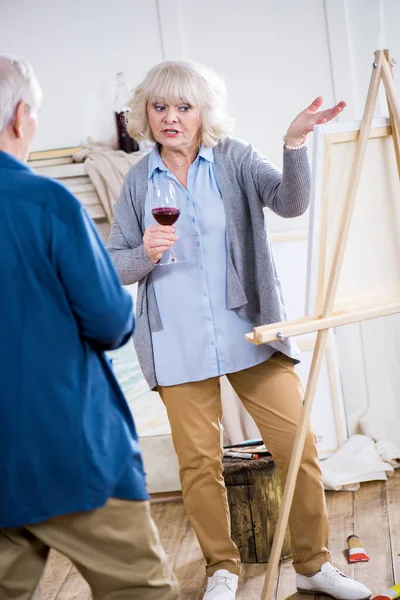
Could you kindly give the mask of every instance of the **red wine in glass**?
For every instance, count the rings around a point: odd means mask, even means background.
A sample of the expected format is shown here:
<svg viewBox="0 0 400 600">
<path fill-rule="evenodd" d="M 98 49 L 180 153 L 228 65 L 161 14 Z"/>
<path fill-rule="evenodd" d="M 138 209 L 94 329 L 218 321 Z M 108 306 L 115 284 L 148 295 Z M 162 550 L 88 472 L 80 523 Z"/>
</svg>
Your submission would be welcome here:
<svg viewBox="0 0 400 600">
<path fill-rule="evenodd" d="M 167 177 L 162 178 L 157 173 L 149 184 L 149 196 L 151 211 L 154 218 L 161 226 L 172 226 L 178 219 L 180 215 L 179 200 L 177 187 L 175 181 Z M 173 246 L 171 246 L 167 262 L 160 262 L 159 266 L 184 262 L 177 259 Z"/>
<path fill-rule="evenodd" d="M 158 207 L 152 209 L 152 214 L 155 220 L 161 225 L 168 226 L 172 226 L 178 219 L 180 215 L 180 211 L 178 208 L 170 207 Z"/>
</svg>

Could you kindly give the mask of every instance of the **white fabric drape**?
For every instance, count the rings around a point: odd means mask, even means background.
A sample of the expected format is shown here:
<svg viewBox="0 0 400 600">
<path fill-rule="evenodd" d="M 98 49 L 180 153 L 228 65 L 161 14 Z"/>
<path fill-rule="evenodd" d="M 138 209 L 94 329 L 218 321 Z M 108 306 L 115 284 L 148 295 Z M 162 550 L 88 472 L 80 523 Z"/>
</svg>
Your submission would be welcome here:
<svg viewBox="0 0 400 600">
<path fill-rule="evenodd" d="M 122 185 L 126 174 L 131 166 L 137 162 L 143 156 L 136 153 L 128 154 L 119 150 L 115 150 L 109 146 L 98 144 L 88 140 L 87 145 L 73 155 L 74 162 L 83 162 L 85 169 L 95 188 L 110 224 L 111 224 L 113 216 L 113 208 L 119 196 Z"/>
<path fill-rule="evenodd" d="M 336 453 L 327 459 L 321 462 L 322 475 L 325 489 L 330 490 L 349 490 L 353 491 L 359 488 L 361 482 L 377 480 L 386 480 L 388 474 L 393 471 L 393 467 L 389 462 L 385 462 L 379 454 L 376 445 L 372 439 L 363 435 L 353 435 Z"/>
</svg>

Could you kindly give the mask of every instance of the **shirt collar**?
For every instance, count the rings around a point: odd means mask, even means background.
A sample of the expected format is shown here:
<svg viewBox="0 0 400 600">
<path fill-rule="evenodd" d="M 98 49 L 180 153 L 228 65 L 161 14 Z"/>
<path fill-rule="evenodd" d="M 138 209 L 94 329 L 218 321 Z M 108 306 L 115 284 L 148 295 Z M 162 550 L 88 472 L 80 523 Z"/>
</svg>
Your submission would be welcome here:
<svg viewBox="0 0 400 600">
<path fill-rule="evenodd" d="M 158 145 L 156 143 L 152 149 L 149 155 L 148 172 L 148 179 L 152 179 L 151 178 L 155 170 L 158 169 L 162 171 L 168 171 L 167 167 L 164 164 L 159 153 Z"/>
<path fill-rule="evenodd" d="M 0 168 L 4 168 L 20 170 L 31 170 L 30 167 L 15 157 L 3 151 L 0 151 Z"/>
<path fill-rule="evenodd" d="M 155 170 L 158 169 L 167 173 L 168 169 L 163 162 L 161 158 L 157 144 L 155 144 L 152 149 L 149 155 L 148 172 L 148 179 L 151 179 Z M 211 163 L 214 162 L 214 158 L 213 149 L 209 147 L 200 146 L 198 156 Z"/>
<path fill-rule="evenodd" d="M 214 158 L 213 149 L 212 147 L 207 147 L 201 146 L 199 152 L 199 156 L 211 163 L 214 162 Z"/>
</svg>

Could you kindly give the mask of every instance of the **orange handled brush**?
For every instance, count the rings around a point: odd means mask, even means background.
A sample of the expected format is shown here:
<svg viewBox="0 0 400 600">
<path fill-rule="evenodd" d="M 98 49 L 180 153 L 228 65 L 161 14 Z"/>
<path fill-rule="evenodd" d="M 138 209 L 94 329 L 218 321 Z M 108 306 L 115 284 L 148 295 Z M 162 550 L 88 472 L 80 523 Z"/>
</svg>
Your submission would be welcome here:
<svg viewBox="0 0 400 600">
<path fill-rule="evenodd" d="M 361 562 L 368 562 L 370 559 L 366 553 L 359 539 L 356 535 L 351 535 L 347 538 L 349 561 L 350 563 Z"/>
</svg>

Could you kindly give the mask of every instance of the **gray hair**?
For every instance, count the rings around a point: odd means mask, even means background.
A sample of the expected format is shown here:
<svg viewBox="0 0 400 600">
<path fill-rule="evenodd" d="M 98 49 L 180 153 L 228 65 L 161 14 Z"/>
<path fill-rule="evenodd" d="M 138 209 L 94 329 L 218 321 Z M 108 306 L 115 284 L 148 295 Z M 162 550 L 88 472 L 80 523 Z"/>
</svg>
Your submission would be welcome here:
<svg viewBox="0 0 400 600">
<path fill-rule="evenodd" d="M 136 139 L 146 139 L 155 142 L 148 120 L 147 109 L 148 102 L 165 102 L 169 103 L 184 102 L 199 108 L 201 115 L 201 143 L 205 146 L 211 147 L 228 134 L 233 127 L 234 121 L 229 116 L 226 109 L 226 88 L 222 79 L 211 69 L 190 61 L 167 61 L 158 64 L 149 71 L 142 82 L 135 89 L 126 118 L 128 132 Z"/>
<path fill-rule="evenodd" d="M 26 102 L 32 111 L 38 110 L 41 102 L 41 90 L 32 67 L 29 62 L 6 56 L 0 56 L 0 133 L 6 128 L 11 121 L 18 103 L 22 101 Z"/>
</svg>

